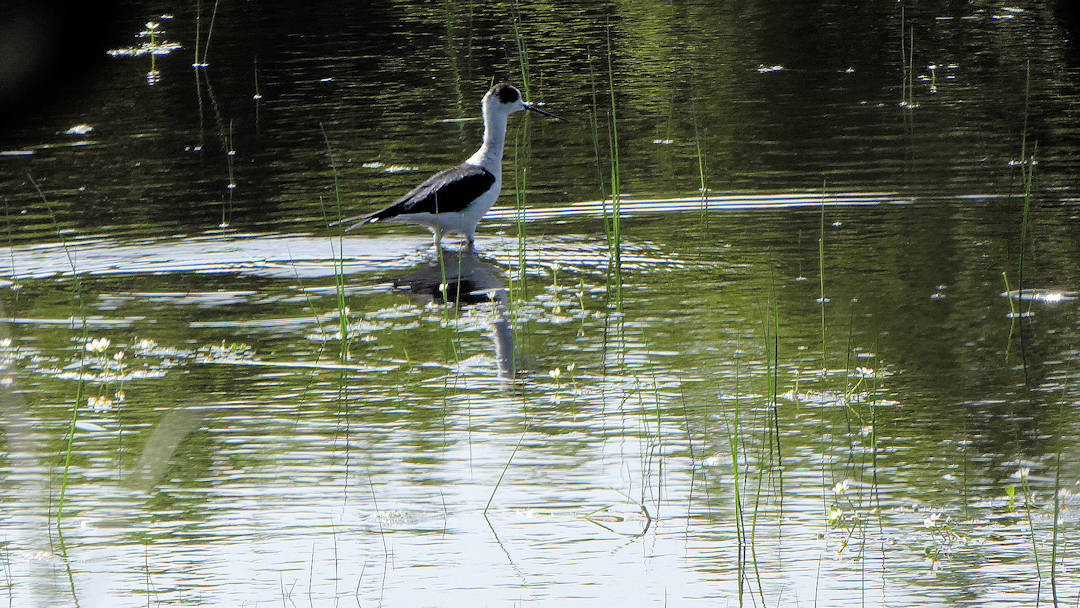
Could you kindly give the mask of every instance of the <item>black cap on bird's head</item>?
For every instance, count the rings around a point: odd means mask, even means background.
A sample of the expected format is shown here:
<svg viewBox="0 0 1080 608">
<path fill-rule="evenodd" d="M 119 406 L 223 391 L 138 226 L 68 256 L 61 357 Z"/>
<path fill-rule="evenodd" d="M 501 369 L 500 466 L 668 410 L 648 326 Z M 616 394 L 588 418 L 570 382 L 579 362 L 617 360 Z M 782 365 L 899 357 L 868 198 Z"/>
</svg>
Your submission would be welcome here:
<svg viewBox="0 0 1080 608">
<path fill-rule="evenodd" d="M 517 102 L 521 97 L 520 92 L 514 87 L 505 83 L 498 83 L 490 89 L 490 94 L 495 97 L 497 97 L 500 103 L 507 104 Z"/>
<path fill-rule="evenodd" d="M 491 102 L 491 105 L 503 108 L 507 113 L 511 113 L 527 109 L 542 115 L 562 120 L 560 117 L 545 111 L 538 108 L 532 103 L 524 101 L 519 90 L 510 84 L 504 83 L 500 83 L 493 86 L 487 93 L 484 98 L 484 103 L 485 109 Z"/>
</svg>

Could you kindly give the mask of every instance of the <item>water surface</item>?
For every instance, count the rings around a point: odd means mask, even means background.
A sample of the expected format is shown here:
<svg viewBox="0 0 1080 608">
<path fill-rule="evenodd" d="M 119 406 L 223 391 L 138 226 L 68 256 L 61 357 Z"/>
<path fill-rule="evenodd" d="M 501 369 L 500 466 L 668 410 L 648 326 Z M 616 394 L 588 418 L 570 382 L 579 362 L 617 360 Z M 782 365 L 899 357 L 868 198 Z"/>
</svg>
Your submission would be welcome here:
<svg viewBox="0 0 1080 608">
<path fill-rule="evenodd" d="M 0 197 L 5 209 L 0 357 L 0 594 L 13 606 L 426 605 L 1046 605 L 1075 603 L 1077 559 L 1078 251 L 1078 55 L 1066 9 L 1050 4 L 850 7 L 848 3 L 605 3 L 389 3 L 310 10 L 221 3 L 205 47 L 212 6 L 185 9 L 144 1 L 115 15 L 119 40 L 81 90 L 20 121 L 0 138 Z M 423 178 L 470 155 L 480 141 L 479 100 L 493 79 L 527 86 L 529 96 L 570 121 L 511 116 L 502 199 L 481 225 L 475 251 L 435 250 L 423 228 L 375 225 L 341 236 L 327 221 L 384 206 Z M 619 152 L 620 241 L 610 240 L 614 151 Z M 196 31 L 205 65 L 193 69 Z M 1024 169 L 1035 167 L 1026 203 Z"/>
</svg>

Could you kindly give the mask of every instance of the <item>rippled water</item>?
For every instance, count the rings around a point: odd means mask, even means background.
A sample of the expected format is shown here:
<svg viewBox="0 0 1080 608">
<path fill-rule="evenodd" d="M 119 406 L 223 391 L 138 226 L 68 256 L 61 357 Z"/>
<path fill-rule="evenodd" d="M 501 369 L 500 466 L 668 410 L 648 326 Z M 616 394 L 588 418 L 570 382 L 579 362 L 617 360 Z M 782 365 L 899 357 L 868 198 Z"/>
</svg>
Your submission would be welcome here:
<svg viewBox="0 0 1080 608">
<path fill-rule="evenodd" d="M 318 9 L 220 4 L 206 48 L 212 5 L 178 8 L 146 1 L 116 10 L 101 30 L 100 63 L 74 90 L 13 119 L 0 140 L 0 183 L 5 245 L 0 254 L 0 598 L 12 606 L 469 605 L 1072 605 L 1080 594 L 1077 506 L 1078 306 L 1078 32 L 1067 4 L 851 6 L 847 3 L 562 3 L 403 3 Z M 511 116 L 502 199 L 480 226 L 475 252 L 433 249 L 423 228 L 375 225 L 340 236 L 327 221 L 383 206 L 430 173 L 467 157 L 479 142 L 478 101 L 493 79 L 523 84 L 522 48 L 527 56 L 530 95 L 569 122 Z M 618 248 L 610 240 L 614 85 L 621 194 Z M 1022 169 L 1035 166 L 1027 205 Z"/>
</svg>

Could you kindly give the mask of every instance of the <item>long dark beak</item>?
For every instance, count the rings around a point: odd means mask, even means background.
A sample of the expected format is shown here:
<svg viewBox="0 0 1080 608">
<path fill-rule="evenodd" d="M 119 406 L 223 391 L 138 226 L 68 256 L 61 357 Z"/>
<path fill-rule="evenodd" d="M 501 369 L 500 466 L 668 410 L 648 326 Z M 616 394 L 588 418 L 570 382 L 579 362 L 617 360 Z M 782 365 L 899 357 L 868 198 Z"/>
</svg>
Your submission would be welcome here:
<svg viewBox="0 0 1080 608">
<path fill-rule="evenodd" d="M 523 106 L 527 109 L 542 115 L 560 120 L 565 120 L 563 118 L 538 108 L 534 103 L 530 102 L 523 102 Z"/>
</svg>

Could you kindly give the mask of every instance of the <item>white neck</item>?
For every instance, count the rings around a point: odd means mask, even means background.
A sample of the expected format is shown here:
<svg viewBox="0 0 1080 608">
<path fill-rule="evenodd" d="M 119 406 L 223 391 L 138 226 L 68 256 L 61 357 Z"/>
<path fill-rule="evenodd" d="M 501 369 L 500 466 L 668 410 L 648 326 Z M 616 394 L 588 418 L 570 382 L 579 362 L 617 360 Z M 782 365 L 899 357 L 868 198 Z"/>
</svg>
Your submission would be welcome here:
<svg viewBox="0 0 1080 608">
<path fill-rule="evenodd" d="M 496 175 L 501 174 L 501 167 L 508 114 L 484 107 L 484 122 L 485 126 L 483 144 L 466 162 L 470 164 L 482 166 Z"/>
</svg>

